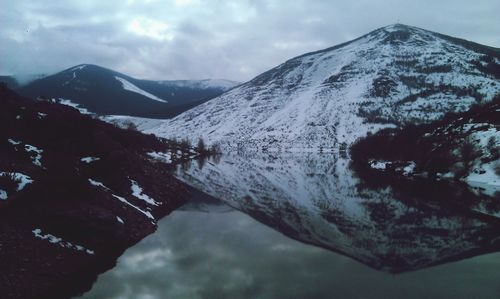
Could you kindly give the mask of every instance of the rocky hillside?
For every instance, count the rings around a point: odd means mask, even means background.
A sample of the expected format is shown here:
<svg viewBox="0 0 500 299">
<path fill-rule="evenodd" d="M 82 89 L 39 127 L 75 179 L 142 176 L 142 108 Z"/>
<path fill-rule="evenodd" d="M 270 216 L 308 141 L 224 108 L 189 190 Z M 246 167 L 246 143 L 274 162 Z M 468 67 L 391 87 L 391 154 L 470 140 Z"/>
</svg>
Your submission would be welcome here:
<svg viewBox="0 0 500 299">
<path fill-rule="evenodd" d="M 145 131 L 162 136 L 189 136 L 194 140 L 203 135 L 209 143 L 222 143 L 225 147 L 264 150 L 334 150 L 348 146 L 358 139 L 383 128 L 424 123 L 440 119 L 448 112 L 466 111 L 472 104 L 489 102 L 500 90 L 500 50 L 406 25 L 397 24 L 381 28 L 352 41 L 330 48 L 310 53 L 291 59 L 280 65 L 204 104 L 196 107 L 156 127 Z"/>
<path fill-rule="evenodd" d="M 188 195 L 187 187 L 172 177 L 169 170 L 175 163 L 193 158 L 198 154 L 192 149 L 134 131 L 118 129 L 114 126 L 81 114 L 75 109 L 67 106 L 45 102 L 35 102 L 19 96 L 4 85 L 0 85 L 0 181 L 0 262 L 2 269 L 0 276 L 0 293 L 2 298 L 67 298 L 89 288 L 98 274 L 113 266 L 118 256 L 127 248 L 155 230 L 157 220 L 182 204 Z"/>
</svg>

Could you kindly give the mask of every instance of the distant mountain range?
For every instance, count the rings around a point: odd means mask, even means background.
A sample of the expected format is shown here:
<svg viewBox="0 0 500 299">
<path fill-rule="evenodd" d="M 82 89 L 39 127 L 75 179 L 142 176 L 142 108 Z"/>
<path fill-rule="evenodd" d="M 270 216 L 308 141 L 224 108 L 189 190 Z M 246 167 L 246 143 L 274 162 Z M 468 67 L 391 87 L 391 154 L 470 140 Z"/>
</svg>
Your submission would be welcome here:
<svg viewBox="0 0 500 299">
<path fill-rule="evenodd" d="M 14 89 L 24 85 L 26 85 L 36 80 L 44 78 L 47 75 L 43 74 L 27 74 L 25 75 L 0 75 L 0 82 L 2 82 L 6 84 L 8 88 Z"/>
<path fill-rule="evenodd" d="M 221 95 L 170 120 L 159 123 L 146 131 L 160 136 L 180 138 L 189 138 L 194 141 L 203 136 L 208 143 L 220 143 L 223 147 L 251 150 L 272 150 L 333 151 L 349 147 L 354 141 L 384 128 L 431 122 L 442 118 L 445 113 L 467 111 L 471 105 L 487 103 L 500 91 L 500 50 L 490 47 L 410 26 L 397 24 L 381 28 L 352 41 L 319 51 L 305 54 L 292 59 Z"/>
<path fill-rule="evenodd" d="M 163 81 L 139 80 L 118 72 L 95 65 L 87 64 L 82 64 L 52 75 L 36 80 L 20 87 L 14 78 L 7 76 L 0 77 L 0 81 L 5 81 L 9 87 L 14 88 L 22 95 L 34 99 L 38 97 L 64 99 L 79 107 L 84 108 L 93 113 L 108 115 L 113 114 L 158 118 L 169 118 L 189 109 L 225 92 L 239 83 L 227 80 L 187 80 Z"/>
</svg>

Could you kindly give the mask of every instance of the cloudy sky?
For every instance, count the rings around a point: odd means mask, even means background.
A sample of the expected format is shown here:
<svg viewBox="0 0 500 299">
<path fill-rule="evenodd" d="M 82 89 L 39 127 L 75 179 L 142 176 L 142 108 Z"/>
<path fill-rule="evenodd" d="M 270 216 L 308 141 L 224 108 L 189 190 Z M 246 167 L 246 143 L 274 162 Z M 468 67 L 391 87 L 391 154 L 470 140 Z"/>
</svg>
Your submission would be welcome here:
<svg viewBox="0 0 500 299">
<path fill-rule="evenodd" d="M 185 79 L 222 78 L 245 81 L 299 54 L 331 46 L 357 37 L 377 28 L 397 22 L 412 25 L 500 48 L 500 0 L 418 0 L 296 0 L 292 1 L 278 0 L 104 0 L 53 1 L 0 0 L 0 74 L 52 73 L 82 63 L 92 63 L 114 69 L 139 78 L 152 79 Z"/>
</svg>

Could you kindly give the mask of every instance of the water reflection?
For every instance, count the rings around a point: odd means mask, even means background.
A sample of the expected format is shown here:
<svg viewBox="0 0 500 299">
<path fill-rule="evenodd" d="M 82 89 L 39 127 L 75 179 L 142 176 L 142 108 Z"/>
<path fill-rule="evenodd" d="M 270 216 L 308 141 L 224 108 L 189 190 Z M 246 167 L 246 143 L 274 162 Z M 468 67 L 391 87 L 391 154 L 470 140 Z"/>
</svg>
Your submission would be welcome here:
<svg viewBox="0 0 500 299">
<path fill-rule="evenodd" d="M 159 230 L 128 250 L 119 260 L 116 268 L 102 275 L 89 293 L 85 294 L 81 299 L 143 299 L 176 298 L 188 299 L 261 298 L 267 299 L 276 298 L 298 299 L 309 298 L 464 298 L 495 298 L 500 292 L 500 270 L 500 254 L 489 255 L 397 276 L 374 270 L 339 254 L 295 241 L 256 221 L 243 213 L 230 209 L 210 200 L 198 200 L 173 213 L 159 222 Z"/>
<path fill-rule="evenodd" d="M 249 156 L 225 155 L 216 163 L 209 161 L 201 165 L 194 162 L 178 171 L 178 177 L 198 189 L 220 199 L 228 205 L 249 215 L 260 222 L 294 239 L 344 254 L 373 268 L 390 272 L 406 272 L 489 252 L 500 250 L 500 228 L 496 213 L 486 213 L 482 210 L 455 202 L 461 193 L 448 191 L 450 199 L 438 190 L 416 190 L 408 192 L 387 185 L 369 188 L 365 182 L 360 181 L 348 166 L 348 160 L 326 154 L 289 154 L 273 156 Z"/>
</svg>

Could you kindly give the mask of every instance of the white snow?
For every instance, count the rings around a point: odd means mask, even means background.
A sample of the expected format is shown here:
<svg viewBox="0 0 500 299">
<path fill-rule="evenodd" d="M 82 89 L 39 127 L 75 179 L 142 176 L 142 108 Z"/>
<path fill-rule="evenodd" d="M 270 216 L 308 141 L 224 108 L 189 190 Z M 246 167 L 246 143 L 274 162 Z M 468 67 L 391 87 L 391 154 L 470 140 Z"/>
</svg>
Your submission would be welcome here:
<svg viewBox="0 0 500 299">
<path fill-rule="evenodd" d="M 33 145 L 25 144 L 25 150 L 29 153 L 35 153 L 35 154 L 32 158 L 32 163 L 37 166 L 42 167 L 41 161 L 42 157 L 43 150 L 39 149 Z"/>
<path fill-rule="evenodd" d="M 111 190 L 108 188 L 103 184 L 102 183 L 95 180 L 89 178 L 88 180 L 91 185 L 103 188 L 107 190 L 107 191 Z"/>
<path fill-rule="evenodd" d="M 148 92 L 141 89 L 135 85 L 121 77 L 115 76 L 115 79 L 119 81 L 124 89 L 132 92 L 140 94 L 153 100 L 165 103 L 169 103 L 167 101 L 160 98 Z"/>
<path fill-rule="evenodd" d="M 140 208 L 130 203 L 129 201 L 122 197 L 114 194 L 110 194 L 114 197 L 120 201 L 128 205 L 145 215 L 149 218 L 154 220 L 154 218 L 150 212 L 148 211 L 144 211 Z M 89 178 L 88 181 L 94 186 L 96 186 L 104 189 L 109 192 L 111 192 L 111 189 L 107 187 L 103 184 L 102 183 Z"/>
<path fill-rule="evenodd" d="M 151 205 L 158 206 L 162 203 L 160 203 L 155 201 L 155 200 L 144 193 L 143 194 L 143 190 L 138 184 L 135 180 L 130 180 L 131 184 L 132 195 L 139 199 L 140 199 Z"/>
<path fill-rule="evenodd" d="M 12 178 L 16 180 L 18 183 L 16 191 L 18 192 L 23 190 L 27 185 L 33 183 L 33 180 L 28 176 L 22 173 L 16 172 L 0 172 L 0 175 L 7 175 L 12 176 Z M 8 195 L 6 191 L 4 190 L 0 190 L 0 199 L 4 200 L 8 199 Z"/>
<path fill-rule="evenodd" d="M 87 66 L 85 65 L 79 65 L 81 66 L 77 66 L 67 71 L 73 71 L 72 74 L 72 78 L 71 78 L 63 83 L 62 86 L 68 85 L 70 83 L 74 80 L 75 80 L 77 76 L 76 77 L 76 72 Z M 76 87 L 74 88 L 78 90 L 78 88 Z"/>
<path fill-rule="evenodd" d="M 495 168 L 500 166 L 500 161 L 493 161 L 489 163 L 481 164 L 481 167 L 478 169 L 474 169 L 474 171 L 465 178 L 466 182 L 472 185 L 477 184 L 489 185 L 497 188 L 500 193 L 500 178 L 495 172 Z"/>
<path fill-rule="evenodd" d="M 92 250 L 87 249 L 84 247 L 80 245 L 76 245 L 71 243 L 72 242 L 63 241 L 63 239 L 51 234 L 42 234 L 42 230 L 38 228 L 36 228 L 32 230 L 33 235 L 37 238 L 44 240 L 46 240 L 51 243 L 59 245 L 61 247 L 75 250 L 84 252 L 90 255 L 94 255 L 94 251 Z"/>
<path fill-rule="evenodd" d="M 452 92 L 438 92 L 427 97 L 421 97 L 411 101 L 404 101 L 407 97 L 428 90 L 425 86 L 412 87 L 403 83 L 401 77 L 428 79 L 426 84 L 433 84 L 437 89 L 442 83 L 456 89 L 471 88 L 481 93 L 487 102 L 500 92 L 500 81 L 491 76 L 480 72 L 471 64 L 465 62 L 480 59 L 482 55 L 431 32 L 412 27 L 407 28 L 411 33 L 408 41 L 395 45 L 384 42 L 389 32 L 398 26 L 390 26 L 374 33 L 332 50 L 311 53 L 294 58 L 244 84 L 240 85 L 216 98 L 185 112 L 170 120 L 165 120 L 155 128 L 145 129 L 144 133 L 151 133 L 162 137 L 182 139 L 187 138 L 193 143 L 202 135 L 208 145 L 219 143 L 224 150 L 268 151 L 326 151 L 340 148 L 344 143 L 348 147 L 357 139 L 393 125 L 368 119 L 358 112 L 363 109 L 378 117 L 387 117 L 400 122 L 422 123 L 440 118 L 445 112 L 465 110 L 476 101 L 469 95 L 458 96 Z M 393 90 L 385 96 L 372 95 L 374 80 L 385 77 L 396 82 Z M 430 76 L 423 69 L 451 64 L 451 72 L 435 72 Z M 397 63 L 415 60 L 416 67 L 404 67 Z"/>
<path fill-rule="evenodd" d="M 22 191 L 27 185 L 32 183 L 33 181 L 30 177 L 24 174 L 20 173 L 12 173 L 17 181 L 18 179 L 19 181 L 19 185 L 18 183 L 17 191 Z"/>
<path fill-rule="evenodd" d="M 132 123 L 136 126 L 139 131 L 143 131 L 155 128 L 159 125 L 165 120 L 161 119 L 153 119 L 137 117 L 120 115 L 106 115 L 99 118 L 104 121 L 112 124 L 121 128 L 128 128 L 128 124 Z"/>
<path fill-rule="evenodd" d="M 83 64 L 78 66 L 77 66 L 71 69 L 73 71 L 81 70 L 82 69 L 86 67 L 88 65 Z"/>
<path fill-rule="evenodd" d="M 42 119 L 46 117 L 48 115 L 46 113 L 38 112 L 37 111 L 37 115 L 39 119 Z"/>
<path fill-rule="evenodd" d="M 88 156 L 90 157 L 84 157 L 80 159 L 80 161 L 88 164 L 92 162 L 100 160 L 100 158 L 98 157 L 94 157 Z"/>
<path fill-rule="evenodd" d="M 78 110 L 82 114 L 94 114 L 85 108 L 80 106 L 80 104 L 75 103 L 68 99 L 59 98 L 58 103 L 64 105 L 72 107 Z"/>
<path fill-rule="evenodd" d="M 9 138 L 8 141 L 10 144 L 14 145 L 18 145 L 22 143 L 21 141 L 17 141 Z"/>
<path fill-rule="evenodd" d="M 379 170 L 385 170 L 387 166 L 391 164 L 391 162 L 387 161 L 370 161 L 369 164 L 371 168 Z"/>
<path fill-rule="evenodd" d="M 163 153 L 161 152 L 150 152 L 146 154 L 153 158 L 164 163 L 170 164 L 171 162 L 172 164 L 172 153 L 170 152 Z"/>
<path fill-rule="evenodd" d="M 154 221 L 154 218 L 150 212 L 148 211 L 144 211 L 138 207 L 132 204 L 124 198 L 116 195 L 114 194 L 111 195 L 116 198 L 120 201 L 126 204 L 140 212 L 145 215 L 150 219 L 153 219 Z"/>
<path fill-rule="evenodd" d="M 469 139 L 473 141 L 476 147 L 486 148 L 488 143 L 491 138 L 496 146 L 500 146 L 500 133 L 498 130 L 498 128 L 491 124 L 475 124 L 477 128 L 482 126 L 486 128 L 485 130 L 480 130 L 472 133 L 469 137 Z"/>
<path fill-rule="evenodd" d="M 416 163 L 412 161 L 408 165 L 403 168 L 403 174 L 408 176 L 409 175 L 413 174 L 414 170 L 416 166 Z"/>
<path fill-rule="evenodd" d="M 126 223 L 122 220 L 123 219 L 118 216 L 116 216 L 116 218 L 119 223 L 123 224 Z"/>
</svg>

